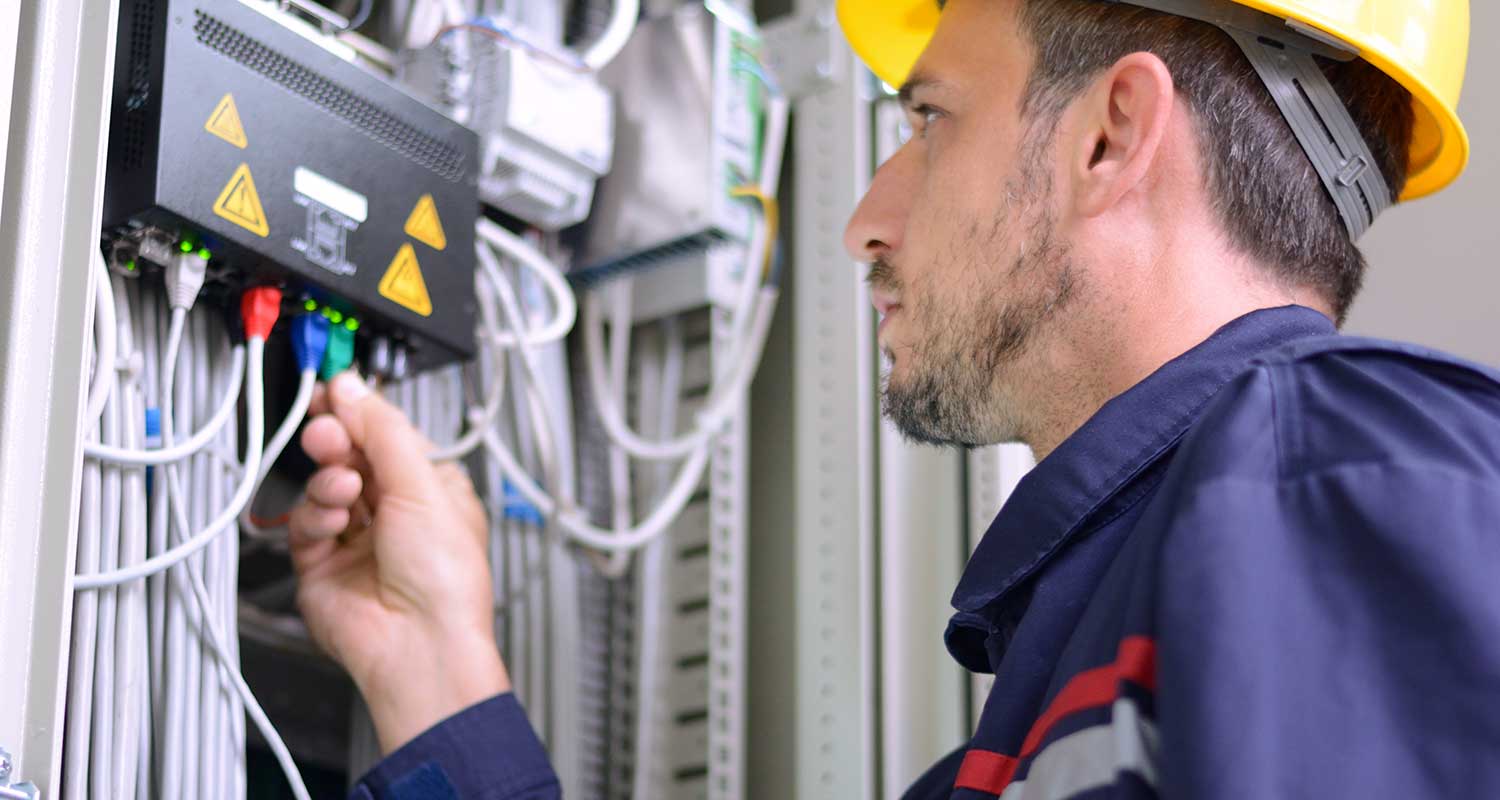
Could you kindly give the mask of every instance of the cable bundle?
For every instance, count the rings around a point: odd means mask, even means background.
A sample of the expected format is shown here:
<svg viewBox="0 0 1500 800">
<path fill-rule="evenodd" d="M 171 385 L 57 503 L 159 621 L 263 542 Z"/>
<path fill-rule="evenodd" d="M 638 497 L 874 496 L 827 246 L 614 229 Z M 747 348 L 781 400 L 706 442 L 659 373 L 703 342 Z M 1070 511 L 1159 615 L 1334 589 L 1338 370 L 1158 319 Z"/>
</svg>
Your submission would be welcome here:
<svg viewBox="0 0 1500 800">
<path fill-rule="evenodd" d="M 235 520 L 251 495 L 262 462 L 264 433 L 264 345 L 279 312 L 280 292 L 265 288 L 246 291 L 242 308 L 246 344 L 232 343 L 218 314 L 194 306 L 204 266 L 187 254 L 167 272 L 169 301 L 136 280 L 112 276 L 100 257 L 96 263 L 95 371 L 87 408 L 89 429 L 81 504 L 75 607 L 66 722 L 63 794 L 67 797 L 244 797 L 246 713 L 284 766 L 297 798 L 308 797 L 289 754 L 239 673 L 236 613 L 238 554 Z M 245 453 L 237 453 L 236 401 L 243 387 L 247 424 Z M 179 446 L 177 431 L 191 431 Z"/>
</svg>

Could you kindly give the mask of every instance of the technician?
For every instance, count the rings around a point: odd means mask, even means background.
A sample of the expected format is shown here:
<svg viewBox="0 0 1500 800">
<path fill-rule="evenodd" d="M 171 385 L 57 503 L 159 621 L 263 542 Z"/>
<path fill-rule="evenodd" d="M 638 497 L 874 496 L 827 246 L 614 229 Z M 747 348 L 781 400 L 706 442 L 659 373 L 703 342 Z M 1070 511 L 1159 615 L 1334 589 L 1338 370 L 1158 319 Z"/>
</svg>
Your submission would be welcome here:
<svg viewBox="0 0 1500 800">
<path fill-rule="evenodd" d="M 1468 0 L 949 0 L 841 0 L 841 19 L 851 44 L 881 78 L 899 86 L 914 134 L 879 171 L 847 230 L 846 247 L 866 263 L 890 369 L 884 411 L 912 440 L 965 447 L 1020 440 L 1041 459 L 1001 510 L 960 579 L 945 645 L 962 666 L 997 677 L 974 736 L 911 787 L 909 797 L 1500 798 L 1500 380 L 1489 370 L 1417 347 L 1335 335 L 1366 270 L 1355 240 L 1388 204 L 1438 191 L 1465 168 L 1468 143 L 1455 111 L 1467 53 Z M 350 671 L 371 708 L 386 757 L 358 786 L 358 797 L 555 797 L 558 783 L 508 684 L 493 636 L 483 510 L 458 469 L 427 465 L 424 442 L 394 408 L 343 375 L 303 434 L 306 449 L 322 466 L 293 518 L 301 607 L 318 641 Z M 1493 254 L 1476 254 L 1475 268 L 1493 268 Z"/>
</svg>

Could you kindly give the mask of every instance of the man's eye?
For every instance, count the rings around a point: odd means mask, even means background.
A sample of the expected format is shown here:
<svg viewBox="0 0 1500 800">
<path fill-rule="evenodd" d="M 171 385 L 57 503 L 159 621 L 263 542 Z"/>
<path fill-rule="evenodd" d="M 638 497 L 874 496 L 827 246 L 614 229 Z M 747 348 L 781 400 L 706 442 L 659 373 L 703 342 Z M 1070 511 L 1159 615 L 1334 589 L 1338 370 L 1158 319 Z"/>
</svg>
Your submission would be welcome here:
<svg viewBox="0 0 1500 800">
<path fill-rule="evenodd" d="M 913 113 L 918 117 L 917 132 L 918 136 L 925 138 L 931 125 L 941 116 L 941 112 L 931 106 L 924 105 L 913 108 Z"/>
</svg>

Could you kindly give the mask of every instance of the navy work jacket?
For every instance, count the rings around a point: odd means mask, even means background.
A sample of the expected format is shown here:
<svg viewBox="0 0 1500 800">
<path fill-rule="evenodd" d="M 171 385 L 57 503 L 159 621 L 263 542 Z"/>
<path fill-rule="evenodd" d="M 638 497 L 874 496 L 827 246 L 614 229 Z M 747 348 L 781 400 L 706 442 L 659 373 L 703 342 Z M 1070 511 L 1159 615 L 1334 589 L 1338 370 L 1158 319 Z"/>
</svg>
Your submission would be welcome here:
<svg viewBox="0 0 1500 800">
<path fill-rule="evenodd" d="M 954 594 L 946 647 L 964 667 L 996 677 L 973 738 L 922 776 L 905 795 L 914 798 L 1500 798 L 1500 374 L 1414 346 L 1336 335 L 1328 319 L 1307 308 L 1286 307 L 1247 314 L 1111 401 L 1022 480 L 980 543 Z M 439 724 L 377 766 L 354 792 L 360 798 L 551 798 L 559 790 L 519 704 L 504 694 Z"/>
</svg>

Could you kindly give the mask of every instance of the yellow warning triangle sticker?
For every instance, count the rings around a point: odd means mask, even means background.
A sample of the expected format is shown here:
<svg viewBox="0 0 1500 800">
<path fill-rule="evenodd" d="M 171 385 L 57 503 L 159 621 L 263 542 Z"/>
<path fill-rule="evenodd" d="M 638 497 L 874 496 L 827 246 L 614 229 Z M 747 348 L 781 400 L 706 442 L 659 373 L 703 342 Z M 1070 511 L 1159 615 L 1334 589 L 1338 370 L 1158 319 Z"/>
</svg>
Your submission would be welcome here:
<svg viewBox="0 0 1500 800">
<path fill-rule="evenodd" d="M 413 247 L 410 243 L 403 243 L 388 268 L 378 287 L 379 294 L 424 317 L 430 316 L 433 310 L 430 297 Z"/>
<path fill-rule="evenodd" d="M 248 164 L 242 163 L 235 171 L 219 195 L 213 207 L 215 214 L 262 237 L 269 236 L 269 227 Z"/>
<path fill-rule="evenodd" d="M 405 223 L 404 229 L 405 233 L 435 249 L 441 251 L 446 248 L 446 236 L 431 194 L 423 194 L 417 203 Z"/>
<path fill-rule="evenodd" d="M 226 93 L 211 113 L 204 127 L 206 131 L 242 149 L 248 147 L 248 141 L 234 100 L 231 93 Z"/>
</svg>

